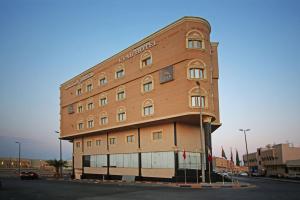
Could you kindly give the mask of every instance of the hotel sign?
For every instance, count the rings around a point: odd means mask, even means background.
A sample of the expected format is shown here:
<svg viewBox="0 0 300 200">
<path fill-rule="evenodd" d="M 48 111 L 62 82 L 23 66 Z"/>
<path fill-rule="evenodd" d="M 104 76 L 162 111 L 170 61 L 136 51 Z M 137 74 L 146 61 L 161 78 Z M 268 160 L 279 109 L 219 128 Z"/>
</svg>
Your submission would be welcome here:
<svg viewBox="0 0 300 200">
<path fill-rule="evenodd" d="M 146 50 L 151 48 L 156 45 L 156 42 L 154 41 L 150 41 L 134 49 L 130 52 L 124 56 L 120 58 L 119 57 L 119 61 L 120 63 L 125 61 L 141 53 Z"/>
</svg>

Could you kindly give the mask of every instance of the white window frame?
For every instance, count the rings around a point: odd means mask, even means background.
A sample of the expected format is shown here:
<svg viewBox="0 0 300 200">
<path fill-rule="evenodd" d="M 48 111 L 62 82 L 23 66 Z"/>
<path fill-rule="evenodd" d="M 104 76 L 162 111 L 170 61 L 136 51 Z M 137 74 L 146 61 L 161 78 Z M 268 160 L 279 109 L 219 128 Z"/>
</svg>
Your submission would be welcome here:
<svg viewBox="0 0 300 200">
<path fill-rule="evenodd" d="M 201 105 L 201 108 L 205 108 L 205 104 L 206 104 L 205 100 L 205 96 L 196 95 L 192 95 L 191 98 L 191 106 L 194 107 L 198 107 L 198 109 Z"/>
<path fill-rule="evenodd" d="M 91 92 L 93 89 L 93 85 L 94 84 L 91 83 L 87 84 L 86 89 L 87 92 Z"/>
<path fill-rule="evenodd" d="M 152 133 L 152 140 L 154 141 L 158 141 L 162 140 L 163 136 L 163 135 L 162 131 L 155 131 L 153 132 Z"/>
<path fill-rule="evenodd" d="M 135 141 L 135 135 L 127 135 L 126 138 L 126 143 L 134 143 Z"/>
<path fill-rule="evenodd" d="M 100 124 L 103 125 L 108 124 L 108 117 L 106 116 L 102 116 L 100 119 Z"/>
<path fill-rule="evenodd" d="M 94 121 L 95 120 L 91 119 L 87 121 L 87 127 L 89 128 L 93 128 L 94 126 Z"/>
<path fill-rule="evenodd" d="M 104 106 L 108 104 L 108 100 L 107 97 L 103 97 L 101 98 L 100 99 L 100 106 Z"/>
<path fill-rule="evenodd" d="M 105 77 L 103 77 L 99 79 L 99 85 L 102 86 L 106 85 L 107 83 L 107 78 Z"/>
<path fill-rule="evenodd" d="M 125 71 L 123 67 L 122 69 L 118 69 L 115 73 L 116 80 L 117 79 L 119 79 L 125 76 Z"/>
</svg>

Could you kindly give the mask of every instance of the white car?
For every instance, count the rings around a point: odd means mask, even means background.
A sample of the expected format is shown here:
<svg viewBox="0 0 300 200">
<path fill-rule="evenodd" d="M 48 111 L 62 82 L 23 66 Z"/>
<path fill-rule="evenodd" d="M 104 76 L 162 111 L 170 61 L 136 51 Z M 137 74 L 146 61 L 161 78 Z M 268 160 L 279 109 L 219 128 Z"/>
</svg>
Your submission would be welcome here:
<svg viewBox="0 0 300 200">
<path fill-rule="evenodd" d="M 242 176 L 248 176 L 248 173 L 244 172 L 243 172 L 238 175 Z"/>
</svg>

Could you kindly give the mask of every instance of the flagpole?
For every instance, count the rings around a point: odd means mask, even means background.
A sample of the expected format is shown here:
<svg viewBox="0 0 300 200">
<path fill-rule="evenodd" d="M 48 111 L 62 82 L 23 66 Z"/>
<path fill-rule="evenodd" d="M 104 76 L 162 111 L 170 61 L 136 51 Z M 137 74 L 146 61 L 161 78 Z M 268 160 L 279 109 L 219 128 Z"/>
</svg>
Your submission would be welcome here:
<svg viewBox="0 0 300 200">
<path fill-rule="evenodd" d="M 186 160 L 184 158 L 185 166 L 185 184 L 187 184 L 186 175 Z"/>
<path fill-rule="evenodd" d="M 209 163 L 209 180 L 211 185 L 211 169 L 210 164 L 211 166 L 210 160 Z"/>
</svg>

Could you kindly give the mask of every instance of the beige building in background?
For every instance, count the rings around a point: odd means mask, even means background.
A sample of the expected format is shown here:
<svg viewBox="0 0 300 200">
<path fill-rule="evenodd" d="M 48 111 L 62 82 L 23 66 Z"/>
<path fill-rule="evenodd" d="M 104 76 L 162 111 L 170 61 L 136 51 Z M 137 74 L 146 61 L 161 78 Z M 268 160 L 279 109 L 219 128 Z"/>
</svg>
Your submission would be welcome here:
<svg viewBox="0 0 300 200">
<path fill-rule="evenodd" d="M 300 175 L 300 162 L 299 164 L 300 156 L 300 147 L 295 147 L 290 144 L 279 144 L 275 145 L 268 145 L 263 148 L 258 148 L 256 152 L 249 154 L 249 162 L 250 170 L 254 173 L 258 173 L 259 175 L 276 176 L 285 176 Z M 243 155 L 244 160 L 246 166 L 247 164 L 247 155 Z"/>
<path fill-rule="evenodd" d="M 249 171 L 247 166 L 238 166 L 234 164 L 235 163 L 230 160 L 228 160 L 224 158 L 218 157 L 213 157 L 212 164 L 213 164 L 213 168 L 215 172 L 230 172 L 236 174 L 238 174 L 242 172 L 247 172 Z"/>
<path fill-rule="evenodd" d="M 190 173 L 203 167 L 207 169 L 205 160 L 200 160 L 200 153 L 205 152 L 206 157 L 211 144 L 211 135 L 220 125 L 218 83 L 219 74 L 218 67 L 218 43 L 210 41 L 211 26 L 206 20 L 198 17 L 184 17 L 156 32 L 62 84 L 60 88 L 61 123 L 60 132 L 60 137 L 65 140 L 70 140 L 73 144 L 74 173 L 76 178 L 92 177 L 119 178 L 125 175 L 135 176 L 141 178 L 166 178 L 174 181 L 187 167 Z M 202 115 L 203 130 L 202 132 L 205 136 L 205 148 L 201 145 L 200 124 L 200 110 Z M 185 148 L 187 159 L 183 160 L 182 152 Z"/>
</svg>

